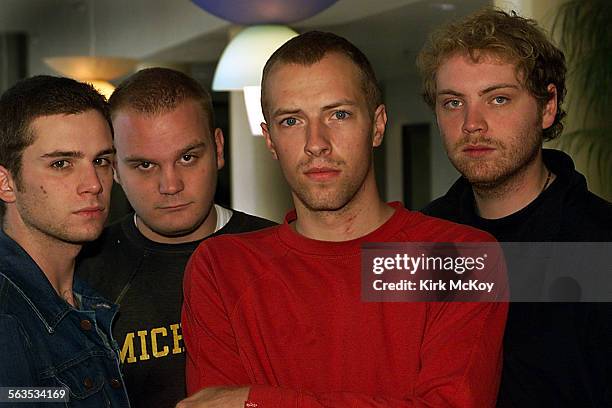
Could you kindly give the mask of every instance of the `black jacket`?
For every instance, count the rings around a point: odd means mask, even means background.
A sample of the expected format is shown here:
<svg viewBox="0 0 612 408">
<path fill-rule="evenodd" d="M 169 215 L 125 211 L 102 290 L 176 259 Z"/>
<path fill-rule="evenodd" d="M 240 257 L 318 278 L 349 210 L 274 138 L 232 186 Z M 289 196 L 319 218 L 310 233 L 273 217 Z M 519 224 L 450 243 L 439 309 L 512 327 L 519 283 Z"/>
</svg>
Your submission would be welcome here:
<svg viewBox="0 0 612 408">
<path fill-rule="evenodd" d="M 576 171 L 572 159 L 564 153 L 556 150 L 543 149 L 543 158 L 546 165 L 556 176 L 550 187 L 525 208 L 509 216 L 495 220 L 487 220 L 479 217 L 476 213 L 473 193 L 469 182 L 463 177 L 459 178 L 445 195 L 435 200 L 421 211 L 426 214 L 473 226 L 491 233 L 501 242 L 589 242 L 612 241 L 612 204 L 588 191 L 585 177 Z"/>
<path fill-rule="evenodd" d="M 498 407 L 612 407 L 612 303 L 511 303 L 504 341 L 504 365 L 498 403 Z M 584 176 L 577 172 L 570 157 L 564 153 L 554 150 L 543 150 L 543 158 L 546 165 L 557 177 L 550 186 L 531 203 L 519 211 L 504 218 L 493 220 L 483 219 L 476 214 L 473 192 L 469 182 L 463 177 L 456 181 L 447 194 L 431 203 L 422 211 L 426 214 L 473 226 L 491 233 L 501 242 L 612 242 L 612 204 L 589 192 Z"/>
</svg>

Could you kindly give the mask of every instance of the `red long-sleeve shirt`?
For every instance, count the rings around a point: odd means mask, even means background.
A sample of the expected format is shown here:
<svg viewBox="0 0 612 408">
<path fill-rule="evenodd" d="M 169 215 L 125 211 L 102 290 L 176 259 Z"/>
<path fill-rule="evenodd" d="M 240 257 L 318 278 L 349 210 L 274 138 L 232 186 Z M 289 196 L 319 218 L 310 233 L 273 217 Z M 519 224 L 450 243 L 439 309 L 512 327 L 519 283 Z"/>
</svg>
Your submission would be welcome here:
<svg viewBox="0 0 612 408">
<path fill-rule="evenodd" d="M 506 317 L 507 303 L 393 303 L 361 301 L 360 245 L 365 242 L 489 242 L 494 238 L 478 230 L 397 208 L 393 216 L 378 229 L 361 238 L 345 242 L 325 242 L 308 239 L 294 232 L 289 223 L 253 233 L 223 236 L 205 241 L 195 252 L 188 265 L 185 277 L 185 300 L 183 308 L 183 333 L 187 350 L 187 385 L 189 395 L 206 386 L 251 385 L 249 399 L 261 407 L 486 407 L 494 405 L 499 382 L 501 363 L 501 343 Z"/>
</svg>

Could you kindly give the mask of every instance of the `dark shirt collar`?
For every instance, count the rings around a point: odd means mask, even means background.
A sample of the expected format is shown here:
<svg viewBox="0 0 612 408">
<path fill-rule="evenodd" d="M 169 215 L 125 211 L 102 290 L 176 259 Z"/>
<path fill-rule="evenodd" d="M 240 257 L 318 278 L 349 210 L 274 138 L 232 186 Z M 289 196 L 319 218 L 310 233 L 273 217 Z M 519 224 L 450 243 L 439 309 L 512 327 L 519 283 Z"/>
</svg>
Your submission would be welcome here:
<svg viewBox="0 0 612 408">
<path fill-rule="evenodd" d="M 525 207 L 505 217 L 498 219 L 484 219 L 477 214 L 473 191 L 471 185 L 464 177 L 460 177 L 453 185 L 447 195 L 456 197 L 459 208 L 459 221 L 493 233 L 499 241 L 520 241 L 523 233 L 515 228 L 529 219 L 530 231 L 537 231 L 540 236 L 532 237 L 533 240 L 549 241 L 559 233 L 562 206 L 560 204 L 565 202 L 570 191 L 583 193 L 587 190 L 585 177 L 576 172 L 572 159 L 564 152 L 544 148 L 542 152 L 544 164 L 557 176 L 550 186 Z"/>
</svg>

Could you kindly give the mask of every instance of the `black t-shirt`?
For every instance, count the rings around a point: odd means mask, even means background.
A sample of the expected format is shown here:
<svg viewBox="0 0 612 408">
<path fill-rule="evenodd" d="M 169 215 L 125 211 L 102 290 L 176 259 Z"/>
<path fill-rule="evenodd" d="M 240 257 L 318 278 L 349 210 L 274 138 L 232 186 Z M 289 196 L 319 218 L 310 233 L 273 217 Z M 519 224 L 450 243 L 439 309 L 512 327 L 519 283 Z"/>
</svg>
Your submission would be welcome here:
<svg viewBox="0 0 612 408">
<path fill-rule="evenodd" d="M 497 407 L 612 407 L 612 306 L 608 303 L 513 303 L 510 305 L 504 341 L 504 364 Z M 447 194 L 431 203 L 422 211 L 426 214 L 473 226 L 491 233 L 501 242 L 612 242 L 612 205 L 588 191 L 584 177 L 575 170 L 571 158 L 563 153 L 552 150 L 543 150 L 544 163 L 557 177 L 549 187 L 526 207 L 504 218 L 491 220 L 477 216 L 472 188 L 466 179 L 460 178 L 451 188 Z"/>
<path fill-rule="evenodd" d="M 182 300 L 182 286 L 184 270 L 188 259 L 201 241 L 178 244 L 165 244 L 153 242 L 145 237 L 138 231 L 130 214 L 104 230 L 100 238 L 83 249 L 77 264 L 77 274 L 106 297 L 120 305 L 119 313 L 113 325 L 113 335 L 118 343 L 126 386 L 133 407 L 172 407 L 185 396 L 185 352 L 180 323 Z M 233 215 L 225 226 L 211 236 L 252 231 L 274 225 L 273 222 L 233 210 Z"/>
</svg>

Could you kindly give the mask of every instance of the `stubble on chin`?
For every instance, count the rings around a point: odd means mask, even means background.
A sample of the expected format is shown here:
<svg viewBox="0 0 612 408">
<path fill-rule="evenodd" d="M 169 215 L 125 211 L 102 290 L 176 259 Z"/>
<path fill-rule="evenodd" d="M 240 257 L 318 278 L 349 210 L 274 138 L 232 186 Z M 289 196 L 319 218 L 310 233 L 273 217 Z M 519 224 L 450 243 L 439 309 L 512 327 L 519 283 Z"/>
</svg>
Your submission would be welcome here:
<svg viewBox="0 0 612 408">
<path fill-rule="evenodd" d="M 489 136 L 473 135 L 467 135 L 463 137 L 452 146 L 448 157 L 455 168 L 476 188 L 484 190 L 491 190 L 507 183 L 527 168 L 536 158 L 541 148 L 541 132 L 537 129 L 526 129 L 515 136 L 515 140 L 509 140 L 505 143 Z M 468 157 L 463 151 L 466 145 L 477 145 L 492 146 L 495 150 L 490 156 L 478 157 Z M 448 152 L 449 146 L 446 146 Z"/>
<path fill-rule="evenodd" d="M 329 186 L 311 187 L 302 185 L 294 189 L 294 194 L 299 200 L 304 207 L 311 211 L 336 211 L 342 208 L 350 199 L 348 192 L 343 189 L 338 190 Z"/>
<path fill-rule="evenodd" d="M 511 163 L 503 163 L 504 159 L 487 159 L 451 158 L 452 163 L 457 169 L 473 186 L 485 189 L 493 188 L 503 182 L 512 175 L 510 171 Z"/>
<path fill-rule="evenodd" d="M 336 211 L 346 204 L 346 196 L 350 195 L 346 190 L 350 189 L 343 183 L 333 183 L 317 185 L 306 180 L 302 180 L 296 179 L 291 187 L 293 194 L 300 202 L 305 207 L 311 211 Z M 307 158 L 299 163 L 296 167 L 295 173 L 300 176 L 305 178 L 304 173 L 306 170 L 314 166 L 323 167 L 342 168 L 345 166 L 345 162 L 341 160 L 335 160 L 328 158 L 323 159 Z M 285 176 L 287 180 L 287 174 Z"/>
</svg>

